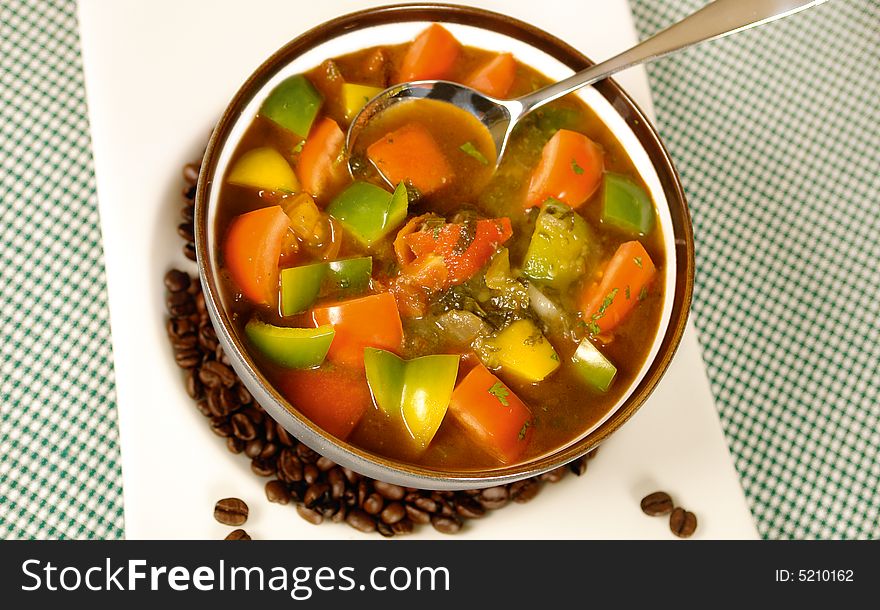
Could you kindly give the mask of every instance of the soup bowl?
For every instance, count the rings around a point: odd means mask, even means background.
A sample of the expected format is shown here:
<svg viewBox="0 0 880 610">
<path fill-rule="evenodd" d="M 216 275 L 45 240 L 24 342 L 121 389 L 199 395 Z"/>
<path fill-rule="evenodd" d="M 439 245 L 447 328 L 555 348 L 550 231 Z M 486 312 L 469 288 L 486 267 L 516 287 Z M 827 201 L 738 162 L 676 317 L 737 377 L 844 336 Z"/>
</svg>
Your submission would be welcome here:
<svg viewBox="0 0 880 610">
<path fill-rule="evenodd" d="M 431 468 L 382 456 L 336 438 L 312 422 L 274 388 L 249 353 L 224 304 L 216 223 L 220 186 L 235 149 L 268 93 L 285 78 L 308 70 L 330 58 L 380 44 L 407 43 L 432 22 L 442 24 L 463 44 L 493 51 L 511 51 L 519 60 L 555 80 L 591 65 L 590 60 L 568 44 L 532 26 L 503 15 L 469 7 L 429 4 L 388 6 L 353 13 L 322 24 L 288 43 L 265 61 L 240 88 L 227 107 L 211 137 L 204 156 L 196 193 L 195 232 L 198 266 L 206 304 L 220 342 L 230 362 L 258 403 L 296 438 L 337 463 L 379 480 L 422 489 L 469 489 L 504 484 L 552 470 L 591 451 L 625 423 L 647 400 L 669 365 L 683 333 L 689 309 L 693 283 L 694 256 L 691 225 L 683 190 L 669 155 L 647 117 L 619 85 L 610 78 L 577 93 L 622 144 L 655 203 L 664 246 L 665 261 L 660 274 L 664 294 L 659 327 L 641 369 L 605 416 L 570 442 L 525 461 L 495 468 L 455 469 Z"/>
</svg>

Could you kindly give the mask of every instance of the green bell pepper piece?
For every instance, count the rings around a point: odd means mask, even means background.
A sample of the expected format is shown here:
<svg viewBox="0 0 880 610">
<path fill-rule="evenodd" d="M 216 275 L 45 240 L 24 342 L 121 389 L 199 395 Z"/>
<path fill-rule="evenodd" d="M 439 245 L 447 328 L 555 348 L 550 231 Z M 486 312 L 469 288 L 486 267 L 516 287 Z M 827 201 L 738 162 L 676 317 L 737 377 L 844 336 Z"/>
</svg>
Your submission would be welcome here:
<svg viewBox="0 0 880 610">
<path fill-rule="evenodd" d="M 321 364 L 326 356 L 335 333 L 332 325 L 326 325 L 315 328 L 291 328 L 274 326 L 253 318 L 245 325 L 245 334 L 253 345 L 264 355 L 272 361 L 284 367 L 302 369 L 315 367 Z"/>
<path fill-rule="evenodd" d="M 327 264 L 322 262 L 313 264 L 283 269 L 280 274 L 281 278 L 281 312 L 283 316 L 288 316 L 303 312 L 308 309 L 318 296 L 323 282 L 328 270 Z"/>
<path fill-rule="evenodd" d="M 603 178 L 604 183 L 602 221 L 614 226 L 632 235 L 647 235 L 653 228 L 655 220 L 654 208 L 650 198 L 643 188 L 628 177 L 612 173 L 606 173 Z"/>
<path fill-rule="evenodd" d="M 522 273 L 531 279 L 544 283 L 560 290 L 564 290 L 574 281 L 583 275 L 588 263 L 595 263 L 596 252 L 593 246 L 595 239 L 590 228 L 582 217 L 565 204 L 550 197 L 542 206 L 525 257 Z"/>
<path fill-rule="evenodd" d="M 283 316 L 290 316 L 307 310 L 319 296 L 349 296 L 365 292 L 369 286 L 372 270 L 372 258 L 368 256 L 313 264 L 283 269 L 281 273 L 281 312 Z"/>
<path fill-rule="evenodd" d="M 321 293 L 322 296 L 341 293 L 345 295 L 361 294 L 368 289 L 372 273 L 372 257 L 367 256 L 334 261 L 327 263 L 328 270 Z"/>
<path fill-rule="evenodd" d="M 359 241 L 368 247 L 380 240 L 400 224 L 406 217 L 408 206 L 408 197 L 405 185 L 400 183 L 393 194 L 373 184 L 361 181 L 355 181 L 332 201 L 326 211 L 337 220 Z"/>
<path fill-rule="evenodd" d="M 292 76 L 284 80 L 272 90 L 261 106 L 259 114 L 266 117 L 286 129 L 301 137 L 306 138 L 323 102 L 323 97 L 307 78 L 302 74 Z"/>
<path fill-rule="evenodd" d="M 377 407 L 391 418 L 401 418 L 411 438 L 417 446 L 423 449 L 429 445 L 445 417 L 455 384 L 459 361 L 459 355 L 429 355 L 405 361 L 389 351 L 365 347 L 364 358 L 367 380 Z"/>
<path fill-rule="evenodd" d="M 588 338 L 583 338 L 572 358 L 575 368 L 583 379 L 590 385 L 601 392 L 607 391 L 616 375 L 617 369 L 593 344 Z"/>
</svg>

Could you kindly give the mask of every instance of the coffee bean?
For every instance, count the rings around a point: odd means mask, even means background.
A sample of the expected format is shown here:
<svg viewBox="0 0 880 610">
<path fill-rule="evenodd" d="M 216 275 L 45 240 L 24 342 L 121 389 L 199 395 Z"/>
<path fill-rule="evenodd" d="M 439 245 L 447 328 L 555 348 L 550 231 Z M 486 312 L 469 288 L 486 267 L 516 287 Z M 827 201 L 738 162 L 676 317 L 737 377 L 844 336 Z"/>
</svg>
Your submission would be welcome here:
<svg viewBox="0 0 880 610">
<path fill-rule="evenodd" d="M 324 518 L 322 514 L 303 505 L 297 505 L 296 509 L 299 515 L 305 520 L 314 525 L 319 525 L 323 522 Z"/>
<path fill-rule="evenodd" d="M 363 511 L 358 509 L 354 509 L 348 513 L 345 520 L 348 525 L 364 533 L 370 533 L 376 531 L 376 523 L 368 514 Z"/>
<path fill-rule="evenodd" d="M 265 493 L 269 502 L 276 503 L 284 505 L 289 503 L 290 499 L 290 494 L 287 486 L 284 482 L 274 479 L 266 483 L 265 488 Z"/>
<path fill-rule="evenodd" d="M 190 320 L 186 318 L 170 318 L 166 324 L 166 328 L 169 338 L 172 338 L 184 336 L 196 333 L 197 329 L 196 325 Z"/>
<path fill-rule="evenodd" d="M 260 477 L 268 477 L 275 473 L 275 465 L 269 460 L 263 460 L 260 458 L 256 458 L 251 461 L 251 470 Z"/>
<path fill-rule="evenodd" d="M 232 428 L 230 424 L 226 421 L 222 419 L 214 418 L 212 420 L 211 427 L 212 431 L 219 436 L 224 437 L 228 437 L 232 435 Z"/>
<path fill-rule="evenodd" d="M 299 458 L 289 449 L 282 450 L 278 459 L 278 468 L 279 474 L 286 482 L 297 482 L 303 480 L 303 469 Z"/>
<path fill-rule="evenodd" d="M 391 525 L 392 532 L 396 535 L 404 535 L 412 533 L 414 528 L 413 522 L 406 519 L 404 519 Z"/>
<path fill-rule="evenodd" d="M 578 476 L 582 476 L 586 472 L 587 468 L 588 456 L 582 456 L 569 463 L 568 467 L 571 472 Z"/>
<path fill-rule="evenodd" d="M 256 436 L 256 430 L 252 422 L 247 416 L 240 412 L 232 415 L 230 419 L 234 435 L 242 440 L 247 441 L 253 440 Z"/>
<path fill-rule="evenodd" d="M 183 248 L 183 253 L 189 260 L 196 261 L 197 257 L 195 247 L 193 243 L 186 243 Z"/>
<path fill-rule="evenodd" d="M 303 463 L 314 463 L 318 459 L 319 455 L 305 444 L 301 443 L 296 447 L 297 456 L 301 459 Z"/>
<path fill-rule="evenodd" d="M 207 417 L 211 417 L 212 413 L 208 407 L 207 400 L 205 399 L 201 399 L 196 402 L 196 407 L 203 415 Z"/>
<path fill-rule="evenodd" d="M 431 518 L 429 513 L 421 510 L 412 505 L 408 504 L 405 507 L 407 516 L 412 522 L 420 524 L 425 524 L 429 523 Z"/>
<path fill-rule="evenodd" d="M 260 459 L 268 460 L 275 456 L 278 452 L 278 446 L 274 443 L 268 442 L 264 444 L 264 445 L 259 455 Z"/>
<path fill-rule="evenodd" d="M 183 179 L 190 185 L 195 185 L 198 179 L 200 169 L 198 164 L 193 163 L 189 163 L 184 166 L 182 172 Z"/>
<path fill-rule="evenodd" d="M 321 455 L 316 462 L 317 468 L 322 472 L 326 472 L 336 466 L 335 462 Z"/>
<path fill-rule="evenodd" d="M 346 480 L 341 468 L 336 467 L 327 472 L 327 480 L 331 487 L 331 497 L 335 499 L 340 499 L 344 496 Z"/>
<path fill-rule="evenodd" d="M 655 516 L 664 515 L 670 513 L 673 509 L 673 502 L 670 496 L 666 492 L 658 491 L 647 495 L 641 501 L 640 505 L 643 512 L 648 515 Z"/>
<path fill-rule="evenodd" d="M 455 534 L 461 529 L 462 525 L 461 521 L 452 517 L 445 517 L 436 515 L 431 518 L 431 525 L 438 531 L 445 534 Z"/>
<path fill-rule="evenodd" d="M 244 451 L 246 456 L 252 459 L 258 458 L 262 452 L 263 444 L 263 440 L 260 438 L 255 438 L 251 440 L 246 442 Z"/>
<path fill-rule="evenodd" d="M 289 434 L 280 424 L 276 424 L 275 428 L 278 441 L 286 447 L 290 447 L 294 446 L 294 440 Z M 247 401 L 242 401 L 242 403 L 250 402 L 249 400 Z M 238 387 L 243 388 L 243 385 Z"/>
<path fill-rule="evenodd" d="M 245 530 L 241 529 L 235 529 L 226 536 L 223 540 L 251 540 L 250 536 Z"/>
<path fill-rule="evenodd" d="M 245 446 L 244 442 L 233 436 L 229 436 L 231 437 L 227 437 L 227 447 L 229 451 L 236 454 L 241 453 Z"/>
<path fill-rule="evenodd" d="M 510 497 L 514 502 L 521 503 L 525 503 L 537 496 L 541 489 L 541 485 L 536 479 L 525 479 L 514 483 L 510 485 L 509 492 Z"/>
<path fill-rule="evenodd" d="M 382 511 L 384 504 L 382 496 L 377 493 L 371 493 L 364 501 L 362 505 L 363 510 L 369 514 L 376 515 Z"/>
<path fill-rule="evenodd" d="M 406 515 L 406 511 L 403 505 L 398 502 L 392 502 L 383 509 L 380 515 L 381 520 L 386 524 L 391 525 L 403 519 Z"/>
<path fill-rule="evenodd" d="M 189 288 L 191 281 L 189 274 L 176 269 L 171 269 L 166 274 L 164 278 L 165 285 L 168 291 L 175 293 L 185 291 Z"/>
<path fill-rule="evenodd" d="M 379 520 L 376 525 L 378 533 L 384 537 L 389 537 L 389 538 L 394 536 L 394 532 L 391 526 Z"/>
<path fill-rule="evenodd" d="M 697 526 L 697 519 L 695 514 L 680 507 L 676 507 L 671 513 L 669 523 L 672 533 L 681 538 L 687 538 L 693 535 Z"/>
<path fill-rule="evenodd" d="M 559 482 L 569 471 L 566 466 L 562 466 L 542 474 L 538 477 L 541 481 L 553 483 Z"/>
<path fill-rule="evenodd" d="M 216 361 L 207 361 L 202 368 L 202 372 L 208 371 L 217 377 L 222 385 L 227 388 L 231 388 L 237 382 L 237 378 L 232 370 L 228 366 Z"/>
<path fill-rule="evenodd" d="M 195 368 L 201 361 L 202 359 L 201 353 L 196 349 L 187 349 L 183 350 L 175 351 L 175 360 L 178 366 L 185 369 Z"/>
<path fill-rule="evenodd" d="M 439 507 L 436 501 L 431 498 L 422 496 L 417 496 L 412 503 L 415 507 L 427 513 L 434 513 L 438 511 Z"/>
<path fill-rule="evenodd" d="M 192 398 L 197 400 L 204 395 L 203 386 L 194 373 L 194 370 L 190 369 L 187 373 L 186 378 L 186 390 L 188 395 Z"/>
<path fill-rule="evenodd" d="M 181 217 L 185 222 L 192 223 L 194 222 L 194 210 L 193 206 L 189 205 L 183 205 L 181 208 Z"/>
<path fill-rule="evenodd" d="M 316 482 L 320 476 L 320 472 L 314 464 L 308 463 L 303 468 L 303 478 L 307 484 L 312 484 Z"/>
<path fill-rule="evenodd" d="M 249 508 L 245 502 L 238 498 L 231 497 L 219 500 L 215 505 L 214 512 L 214 518 L 219 522 L 225 525 L 237 526 L 244 524 L 247 520 L 249 512 Z"/>
<path fill-rule="evenodd" d="M 316 482 L 308 487 L 304 495 L 303 500 L 306 507 L 313 508 L 319 503 L 326 499 L 324 495 L 329 496 L 329 485 L 321 482 Z"/>
<path fill-rule="evenodd" d="M 243 384 L 240 383 L 235 386 L 235 390 L 237 395 L 238 403 L 244 405 L 252 403 L 252 397 L 248 390 Z M 280 429 L 280 424 L 278 426 Z"/>
<path fill-rule="evenodd" d="M 177 230 L 178 235 L 188 242 L 192 242 L 195 238 L 194 233 L 194 228 L 192 224 L 185 222 L 178 225 Z"/>
<path fill-rule="evenodd" d="M 387 483 L 379 481 L 375 481 L 374 486 L 375 490 L 386 499 L 391 500 L 398 501 L 403 499 L 405 493 L 403 488 L 397 485 Z"/>
<path fill-rule="evenodd" d="M 486 509 L 475 499 L 472 496 L 464 495 L 455 501 L 455 507 L 457 514 L 466 519 L 470 519 L 483 517 L 486 513 Z"/>
<path fill-rule="evenodd" d="M 478 500 L 486 509 L 492 510 L 500 508 L 506 505 L 509 498 L 509 494 L 507 488 L 503 486 L 497 486 L 482 490 Z"/>
</svg>

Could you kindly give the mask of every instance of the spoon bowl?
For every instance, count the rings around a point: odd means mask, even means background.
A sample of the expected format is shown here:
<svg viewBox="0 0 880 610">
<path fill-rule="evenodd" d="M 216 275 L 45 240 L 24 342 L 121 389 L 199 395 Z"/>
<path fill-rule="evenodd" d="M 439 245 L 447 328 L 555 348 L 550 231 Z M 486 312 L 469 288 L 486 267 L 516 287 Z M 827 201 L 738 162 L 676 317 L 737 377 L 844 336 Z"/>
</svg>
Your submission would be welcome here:
<svg viewBox="0 0 880 610">
<path fill-rule="evenodd" d="M 369 122 L 391 106 L 402 101 L 417 99 L 429 99 L 450 103 L 472 114 L 488 129 L 496 149 L 496 168 L 500 163 L 511 133 L 521 119 L 534 110 L 580 88 L 590 85 L 624 69 L 661 57 L 702 42 L 719 38 L 773 21 L 822 3 L 827 0 L 715 0 L 694 13 L 625 51 L 601 63 L 585 69 L 565 79 L 512 100 L 505 100 L 493 98 L 464 85 L 442 80 L 424 80 L 401 83 L 384 90 L 366 104 L 351 123 L 346 136 L 347 151 L 352 151 L 358 137 Z M 349 171 L 354 175 L 357 170 L 352 165 L 352 156 L 349 154 Z"/>
</svg>

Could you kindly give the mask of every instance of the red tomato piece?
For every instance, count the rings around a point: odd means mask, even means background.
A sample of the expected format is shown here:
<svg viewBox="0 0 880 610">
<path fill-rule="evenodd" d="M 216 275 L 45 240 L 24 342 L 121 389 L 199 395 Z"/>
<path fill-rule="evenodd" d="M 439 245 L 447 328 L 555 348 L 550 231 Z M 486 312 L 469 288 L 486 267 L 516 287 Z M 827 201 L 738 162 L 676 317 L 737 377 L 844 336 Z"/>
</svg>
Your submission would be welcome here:
<svg viewBox="0 0 880 610">
<path fill-rule="evenodd" d="M 326 365 L 318 369 L 306 370 L 291 370 L 284 373 L 278 381 L 279 390 L 290 403 L 329 434 L 341 439 L 346 439 L 365 413 L 372 405 L 372 399 L 363 370 L 351 368 Z"/>
<path fill-rule="evenodd" d="M 334 326 L 335 334 L 326 358 L 337 364 L 364 369 L 363 351 L 365 347 L 373 347 L 399 353 L 402 345 L 403 335 L 402 325 L 396 300 L 390 292 L 384 292 L 363 297 L 316 307 L 311 310 L 312 321 L 315 327 L 327 324 Z"/>
</svg>

